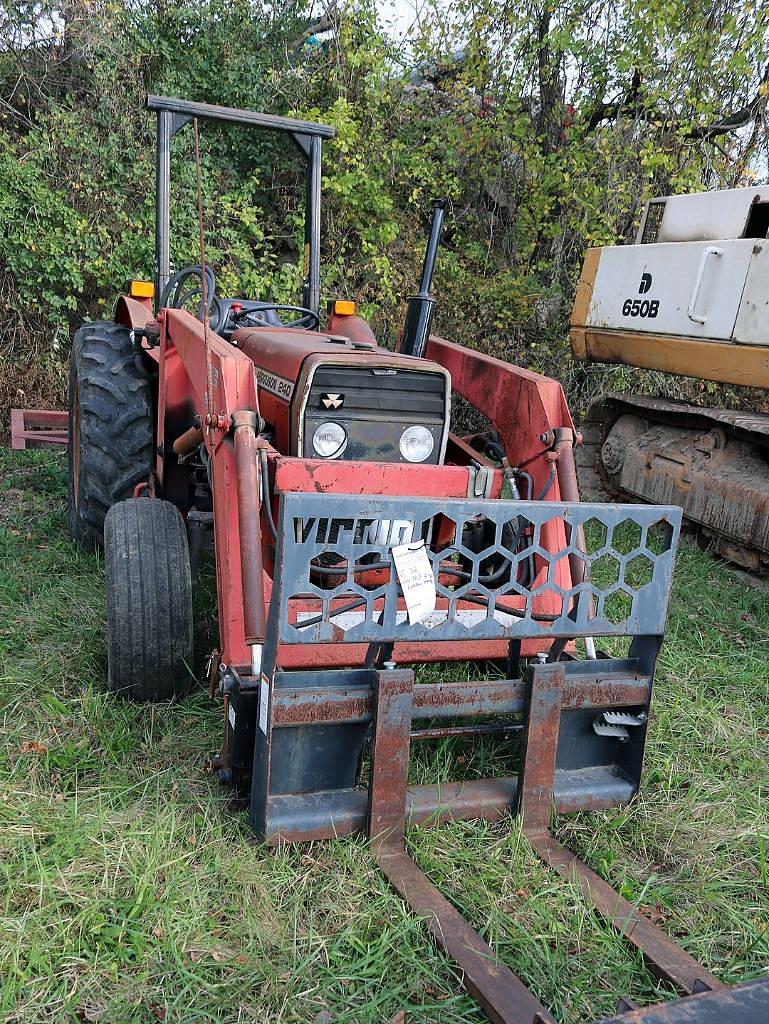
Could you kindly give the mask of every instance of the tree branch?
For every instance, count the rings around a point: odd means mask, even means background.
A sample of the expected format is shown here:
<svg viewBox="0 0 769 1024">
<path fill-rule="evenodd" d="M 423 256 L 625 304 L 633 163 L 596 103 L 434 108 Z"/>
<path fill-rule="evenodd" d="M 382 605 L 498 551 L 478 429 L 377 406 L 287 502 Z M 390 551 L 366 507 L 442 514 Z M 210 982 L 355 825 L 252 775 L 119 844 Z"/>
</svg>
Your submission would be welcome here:
<svg viewBox="0 0 769 1024">
<path fill-rule="evenodd" d="M 296 50 L 308 39 L 313 35 L 333 29 L 337 26 L 338 20 L 338 12 L 335 4 L 331 4 L 325 13 L 311 22 L 303 33 L 290 43 L 288 47 L 289 50 Z"/>
<path fill-rule="evenodd" d="M 755 94 L 749 102 L 710 125 L 694 127 L 683 134 L 684 138 L 692 140 L 710 140 L 735 130 L 757 119 L 762 109 L 767 103 L 767 86 L 769 86 L 769 64 L 767 64 Z M 614 101 L 597 103 L 585 121 L 587 131 L 594 131 L 602 122 L 616 119 L 624 112 L 639 108 L 641 77 L 637 69 L 630 87 L 626 95 Z M 640 117 L 647 122 L 663 122 L 668 129 L 675 131 L 677 127 L 676 123 L 668 120 L 663 113 L 641 106 Z"/>
<path fill-rule="evenodd" d="M 765 68 L 760 83 L 752 100 L 741 108 L 724 117 L 714 124 L 707 127 L 698 127 L 693 129 L 685 135 L 686 138 L 704 140 L 711 139 L 734 130 L 747 124 L 756 119 L 762 107 L 767 105 L 766 88 L 769 84 L 769 62 Z"/>
</svg>

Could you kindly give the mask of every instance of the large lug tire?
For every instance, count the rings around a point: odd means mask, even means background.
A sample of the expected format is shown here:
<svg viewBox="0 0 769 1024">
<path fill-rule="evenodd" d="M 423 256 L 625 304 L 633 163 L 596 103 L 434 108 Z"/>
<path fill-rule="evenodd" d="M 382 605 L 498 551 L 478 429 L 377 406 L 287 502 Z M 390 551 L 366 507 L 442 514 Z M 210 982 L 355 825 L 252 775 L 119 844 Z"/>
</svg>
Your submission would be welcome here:
<svg viewBox="0 0 769 1024">
<path fill-rule="evenodd" d="M 68 524 L 71 535 L 84 547 L 91 549 L 102 546 L 104 518 L 110 506 L 133 495 L 136 485 L 149 479 L 154 457 L 152 388 L 150 379 L 138 364 L 128 328 L 112 322 L 96 322 L 83 325 L 74 336 L 70 363 L 68 449 Z"/>
<path fill-rule="evenodd" d="M 105 519 L 104 530 L 107 606 L 108 686 L 114 692 L 136 701 L 161 701 L 186 694 L 195 680 L 192 673 L 193 639 L 192 589 L 188 544 L 185 525 L 177 508 L 164 500 L 142 497 L 119 502 L 111 507 Z"/>
</svg>

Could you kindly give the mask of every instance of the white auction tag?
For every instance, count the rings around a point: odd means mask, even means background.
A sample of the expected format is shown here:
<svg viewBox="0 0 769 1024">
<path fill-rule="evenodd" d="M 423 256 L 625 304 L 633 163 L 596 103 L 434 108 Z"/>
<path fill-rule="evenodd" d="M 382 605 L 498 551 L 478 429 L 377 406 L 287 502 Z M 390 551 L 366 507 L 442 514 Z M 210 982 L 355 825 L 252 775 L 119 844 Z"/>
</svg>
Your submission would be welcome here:
<svg viewBox="0 0 769 1024">
<path fill-rule="evenodd" d="M 423 540 L 415 543 L 398 545 L 391 548 L 396 570 L 408 611 L 409 624 L 415 624 L 421 622 L 435 611 L 436 599 L 436 590 L 432 567 Z"/>
</svg>

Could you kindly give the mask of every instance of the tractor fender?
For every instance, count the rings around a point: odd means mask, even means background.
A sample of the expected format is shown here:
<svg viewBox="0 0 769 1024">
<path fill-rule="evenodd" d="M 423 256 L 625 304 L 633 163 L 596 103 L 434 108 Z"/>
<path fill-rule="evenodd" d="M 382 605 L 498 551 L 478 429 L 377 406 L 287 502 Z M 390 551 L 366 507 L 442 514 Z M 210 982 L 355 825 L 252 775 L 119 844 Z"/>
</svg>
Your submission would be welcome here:
<svg viewBox="0 0 769 1024">
<path fill-rule="evenodd" d="M 120 296 L 116 304 L 114 317 L 114 321 L 133 330 L 143 328 L 147 323 L 156 320 L 149 301 L 147 305 L 142 302 L 129 296 Z"/>
</svg>

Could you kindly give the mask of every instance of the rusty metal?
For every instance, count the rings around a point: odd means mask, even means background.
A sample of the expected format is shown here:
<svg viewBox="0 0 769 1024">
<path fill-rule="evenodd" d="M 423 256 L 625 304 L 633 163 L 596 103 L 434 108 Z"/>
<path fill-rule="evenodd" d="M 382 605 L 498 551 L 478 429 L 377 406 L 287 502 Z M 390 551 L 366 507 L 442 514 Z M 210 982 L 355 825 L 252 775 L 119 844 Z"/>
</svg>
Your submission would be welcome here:
<svg viewBox="0 0 769 1024">
<path fill-rule="evenodd" d="M 682 992 L 694 993 L 699 983 L 712 990 L 726 987 L 712 975 L 661 930 L 652 923 L 585 864 L 553 838 L 549 832 L 538 829 L 524 817 L 524 829 L 533 848 L 543 860 L 560 874 L 577 882 L 585 898 L 595 907 L 596 911 L 622 935 L 625 940 L 641 952 L 650 970 L 657 976 L 673 985 Z"/>
<path fill-rule="evenodd" d="M 386 843 L 402 844 L 405 830 L 405 797 L 408 777 L 411 706 L 414 677 L 412 670 L 384 669 L 375 673 L 375 707 L 372 733 L 371 774 L 369 786 L 369 835 L 376 850 Z"/>
<path fill-rule="evenodd" d="M 476 714 L 521 714 L 525 706 L 523 681 L 519 680 L 501 680 L 490 682 L 420 684 L 414 687 L 411 712 L 412 718 L 438 718 L 459 717 Z M 369 722 L 373 717 L 374 695 L 370 687 L 317 687 L 281 688 L 276 691 L 273 709 L 273 722 L 276 727 L 296 726 L 344 721 L 349 722 Z"/>
<path fill-rule="evenodd" d="M 374 849 L 376 861 L 393 887 L 418 915 L 422 917 L 435 940 L 458 965 L 462 973 L 462 985 L 483 1009 L 489 1020 L 497 1024 L 555 1024 L 554 1019 L 518 977 L 498 960 L 493 950 L 466 921 L 403 850 L 392 843 L 385 843 Z"/>
<path fill-rule="evenodd" d="M 181 459 L 185 458 L 198 449 L 203 442 L 204 438 L 203 431 L 196 425 L 191 427 L 178 437 L 173 443 L 172 449 L 177 458 Z"/>
<path fill-rule="evenodd" d="M 602 1024 L 757 1024 L 769 1004 L 769 981 L 727 988 L 550 835 L 549 828 L 555 782 L 561 715 L 566 708 L 579 709 L 587 700 L 593 707 L 614 706 L 617 695 L 608 680 L 603 686 L 586 677 L 567 679 L 571 669 L 564 664 L 533 665 L 529 673 L 530 694 L 525 729 L 525 746 L 518 804 L 525 834 L 540 857 L 562 875 L 573 878 L 592 905 L 632 945 L 640 951 L 657 976 L 679 988 L 686 998 L 641 1009 L 621 998 L 617 1014 Z M 553 1018 L 435 887 L 403 849 L 412 678 L 409 674 L 379 673 L 375 693 L 375 723 L 369 796 L 369 832 L 376 861 L 397 892 L 425 922 L 437 942 L 461 968 L 464 987 L 480 1004 L 491 1021 L 501 1024 L 553 1024 Z"/>
<path fill-rule="evenodd" d="M 524 738 L 523 760 L 518 795 L 518 808 L 526 829 L 547 830 L 550 824 L 563 693 L 565 688 L 565 667 L 561 662 L 552 665 L 538 666 L 530 674 L 530 686 Z"/>
<path fill-rule="evenodd" d="M 696 992 L 698 984 L 713 990 L 723 987 L 721 983 L 574 855 L 553 838 L 549 831 L 556 770 L 556 757 L 563 709 L 575 704 L 576 692 L 566 684 L 564 664 L 534 665 L 529 672 L 530 690 L 528 712 L 526 719 L 524 753 L 518 796 L 523 828 L 533 847 L 543 860 L 561 874 L 576 879 L 584 895 L 596 909 L 627 941 L 640 950 L 652 970 L 661 978 L 687 993 Z M 596 707 L 603 701 L 607 707 L 616 706 L 608 686 L 602 698 L 598 686 L 590 685 L 591 697 Z"/>
<path fill-rule="evenodd" d="M 206 674 L 210 699 L 213 699 L 219 684 L 221 657 L 218 648 L 213 648 L 207 662 L 207 669 Z"/>
<path fill-rule="evenodd" d="M 511 715 L 523 713 L 527 709 L 526 684 L 521 680 L 478 681 L 419 684 L 414 687 L 411 713 L 413 719 L 430 719 L 500 714 Z M 273 707 L 273 723 L 275 727 L 318 725 L 336 722 L 370 722 L 373 715 L 374 694 L 370 687 L 339 686 L 283 687 L 276 689 Z M 564 687 L 563 700 L 565 705 L 584 707 L 625 706 L 646 703 L 650 692 L 650 679 L 629 665 L 614 661 L 597 664 L 595 672 L 591 674 L 589 688 L 572 684 Z M 252 684 L 245 678 L 245 687 Z"/>
<path fill-rule="evenodd" d="M 438 727 L 411 731 L 410 736 L 411 740 L 432 740 L 452 737 L 469 738 L 493 735 L 503 735 L 522 730 L 523 726 L 519 723 L 496 723 L 496 724 L 476 726 L 471 725 Z"/>
<path fill-rule="evenodd" d="M 465 987 L 496 1024 L 533 1024 L 536 1017 L 542 1024 L 554 1024 L 553 1019 L 519 979 L 496 958 L 495 954 L 409 857 L 403 847 L 405 824 L 405 799 L 408 770 L 413 672 L 377 671 L 375 711 L 369 791 L 369 832 L 376 861 L 394 888 L 426 922 L 437 942 L 461 967 Z"/>
<path fill-rule="evenodd" d="M 15 450 L 24 450 L 31 447 L 54 446 L 67 446 L 68 415 L 66 411 L 34 409 L 10 409 L 11 448 Z"/>
<path fill-rule="evenodd" d="M 609 395 L 588 410 L 584 450 L 578 453 L 580 479 L 585 490 L 593 496 L 641 498 L 652 503 L 674 501 L 683 507 L 685 516 L 715 553 L 754 572 L 769 571 L 769 478 L 767 474 L 767 453 L 769 449 L 769 416 L 735 411 L 698 408 L 668 399 L 640 396 Z"/>
</svg>

